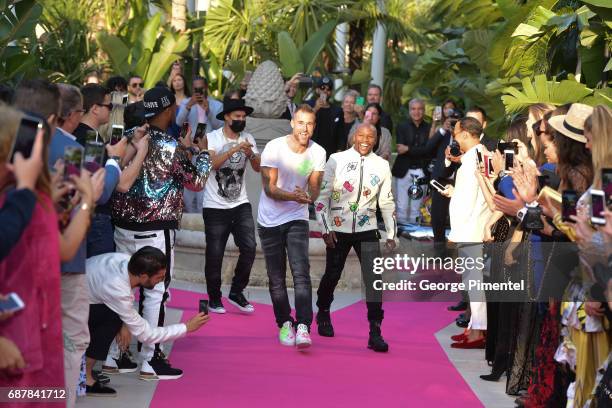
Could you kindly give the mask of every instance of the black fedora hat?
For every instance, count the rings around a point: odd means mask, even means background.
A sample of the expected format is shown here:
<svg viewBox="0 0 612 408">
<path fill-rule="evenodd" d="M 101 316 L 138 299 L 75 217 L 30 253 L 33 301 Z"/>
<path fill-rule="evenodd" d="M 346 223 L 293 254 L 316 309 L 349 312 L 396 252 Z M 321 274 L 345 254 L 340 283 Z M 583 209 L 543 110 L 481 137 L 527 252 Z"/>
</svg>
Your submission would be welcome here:
<svg viewBox="0 0 612 408">
<path fill-rule="evenodd" d="M 246 115 L 250 115 L 254 110 L 252 107 L 246 106 L 243 99 L 225 99 L 223 106 L 223 111 L 216 115 L 217 120 L 224 120 L 224 116 L 234 111 L 239 111 L 237 110 L 245 111 Z"/>
</svg>

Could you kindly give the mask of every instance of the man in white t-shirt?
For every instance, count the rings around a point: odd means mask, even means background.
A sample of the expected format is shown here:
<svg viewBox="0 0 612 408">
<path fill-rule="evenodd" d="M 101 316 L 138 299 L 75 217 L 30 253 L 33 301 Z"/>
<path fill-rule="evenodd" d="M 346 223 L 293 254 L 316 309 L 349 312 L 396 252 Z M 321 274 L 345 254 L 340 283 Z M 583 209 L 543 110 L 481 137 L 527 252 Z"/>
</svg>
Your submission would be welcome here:
<svg viewBox="0 0 612 408">
<path fill-rule="evenodd" d="M 277 324 L 280 329 L 279 338 L 281 344 L 303 349 L 312 345 L 309 333 L 313 315 L 312 306 L 312 288 L 310 279 L 308 246 L 309 240 L 309 218 L 308 205 L 318 197 L 326 161 L 326 152 L 321 146 L 311 141 L 315 125 L 315 113 L 309 105 L 302 105 L 297 109 L 291 122 L 293 130 L 292 134 L 272 140 L 266 145 L 261 158 L 261 169 L 263 185 L 258 212 L 258 230 L 265 259 L 273 308 Z M 296 317 L 292 317 L 285 281 L 288 256 L 294 284 Z"/>
<path fill-rule="evenodd" d="M 230 232 L 239 250 L 239 254 L 229 295 L 229 301 L 243 312 L 250 313 L 254 312 L 254 308 L 243 295 L 243 290 L 248 284 L 251 270 L 255 257 L 256 247 L 254 222 L 245 184 L 245 175 L 246 167 L 249 163 L 255 172 L 260 172 L 260 158 L 253 136 L 244 131 L 247 116 L 252 113 L 253 109 L 245 105 L 244 100 L 225 99 L 223 111 L 217 115 L 217 119 L 224 120 L 224 126 L 207 135 L 209 152 L 211 156 L 212 170 L 204 192 L 203 213 L 206 241 L 205 272 L 209 302 L 209 311 L 217 313 L 226 313 L 221 300 L 221 273 L 224 253 Z"/>
</svg>

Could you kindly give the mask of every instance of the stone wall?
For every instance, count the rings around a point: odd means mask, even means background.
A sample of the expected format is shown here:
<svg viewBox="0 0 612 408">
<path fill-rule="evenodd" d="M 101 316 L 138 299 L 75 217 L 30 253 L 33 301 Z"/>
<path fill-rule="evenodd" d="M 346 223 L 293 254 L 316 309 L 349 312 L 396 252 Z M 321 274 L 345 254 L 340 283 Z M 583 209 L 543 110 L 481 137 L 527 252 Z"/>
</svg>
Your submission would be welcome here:
<svg viewBox="0 0 612 408">
<path fill-rule="evenodd" d="M 198 214 L 184 214 L 181 229 L 177 232 L 175 250 L 175 258 L 174 271 L 176 279 L 201 283 L 205 283 L 204 268 L 205 237 L 202 216 Z M 325 246 L 322 238 L 311 238 L 309 243 L 310 263 L 310 271 L 313 288 L 317 288 L 325 268 Z M 356 255 L 351 251 L 338 286 L 338 290 L 357 289 L 361 288 L 361 276 L 359 263 Z M 257 245 L 257 250 L 255 262 L 252 269 L 249 286 L 268 287 L 268 280 L 262 250 L 256 233 Z M 222 272 L 222 283 L 229 285 L 233 276 L 233 272 L 238 256 L 238 250 L 231 236 L 227 243 Z M 289 266 L 287 266 L 287 287 L 294 287 Z M 311 230 L 315 229 L 316 223 L 311 223 Z"/>
</svg>

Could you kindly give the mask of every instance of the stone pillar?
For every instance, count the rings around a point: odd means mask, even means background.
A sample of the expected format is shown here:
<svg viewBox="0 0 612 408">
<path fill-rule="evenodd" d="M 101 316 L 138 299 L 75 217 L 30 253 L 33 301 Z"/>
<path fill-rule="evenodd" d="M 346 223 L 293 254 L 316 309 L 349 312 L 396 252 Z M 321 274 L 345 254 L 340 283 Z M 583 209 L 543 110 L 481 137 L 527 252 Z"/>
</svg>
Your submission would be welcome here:
<svg viewBox="0 0 612 408">
<path fill-rule="evenodd" d="M 291 129 L 290 122 L 285 119 L 268 119 L 248 117 L 245 131 L 251 134 L 255 138 L 258 150 L 262 152 L 268 141 L 278 137 L 287 135 L 291 133 Z M 247 193 L 252 206 L 254 220 L 256 220 L 259 200 L 262 189 L 261 174 L 254 172 L 250 165 L 247 165 L 245 180 Z"/>
<path fill-rule="evenodd" d="M 377 23 L 373 38 L 372 57 L 371 72 L 372 82 L 384 88 L 384 70 L 385 62 L 386 40 L 386 30 L 383 24 Z M 381 12 L 384 12 L 384 0 L 378 0 L 377 3 Z"/>
</svg>

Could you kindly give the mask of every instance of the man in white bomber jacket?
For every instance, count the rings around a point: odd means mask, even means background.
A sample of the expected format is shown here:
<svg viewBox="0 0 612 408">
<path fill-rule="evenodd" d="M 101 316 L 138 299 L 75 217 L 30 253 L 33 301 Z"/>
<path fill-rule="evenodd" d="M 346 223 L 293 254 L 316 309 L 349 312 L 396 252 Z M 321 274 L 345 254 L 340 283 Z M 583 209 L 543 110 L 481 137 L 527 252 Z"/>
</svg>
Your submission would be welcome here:
<svg viewBox="0 0 612 408">
<path fill-rule="evenodd" d="M 394 200 L 391 188 L 391 174 L 388 162 L 372 152 L 377 136 L 375 128 L 367 124 L 362 124 L 355 132 L 355 143 L 350 149 L 331 155 L 326 165 L 320 193 L 315 205 L 318 221 L 323 231 L 323 238 L 326 244 L 326 269 L 319 286 L 317 304 L 318 308 L 317 323 L 319 336 L 334 337 L 334 332 L 330 316 L 330 307 L 333 300 L 333 292 L 339 280 L 349 253 L 352 247 L 360 259 L 364 284 L 366 288 L 366 299 L 370 329 L 368 347 L 379 352 L 388 352 L 388 346 L 382 337 L 380 327 L 383 319 L 382 300 L 382 292 L 373 290 L 374 274 L 372 270 L 373 258 L 381 256 L 378 243 L 380 239 L 376 217 L 377 204 L 381 211 L 386 229 L 386 248 L 391 249 L 395 248 L 396 225 Z M 376 243 L 362 246 L 365 243 Z"/>
</svg>

